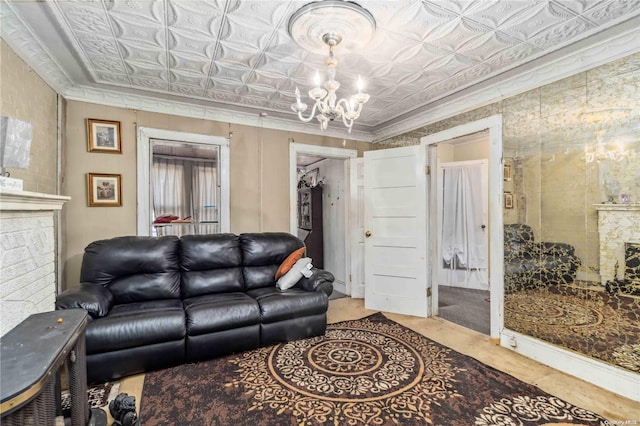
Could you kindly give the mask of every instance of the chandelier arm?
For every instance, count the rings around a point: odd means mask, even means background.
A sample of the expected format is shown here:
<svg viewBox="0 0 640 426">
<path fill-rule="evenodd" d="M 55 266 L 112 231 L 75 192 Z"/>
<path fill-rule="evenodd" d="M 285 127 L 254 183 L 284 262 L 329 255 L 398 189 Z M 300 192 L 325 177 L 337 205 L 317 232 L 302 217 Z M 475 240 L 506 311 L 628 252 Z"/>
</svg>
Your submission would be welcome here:
<svg viewBox="0 0 640 426">
<path fill-rule="evenodd" d="M 345 126 L 349 129 L 349 134 L 351 131 L 351 129 L 353 125 L 354 120 L 353 119 L 349 119 L 349 121 L 343 113 L 342 118 L 342 120 Z"/>
<path fill-rule="evenodd" d="M 327 98 L 321 100 L 317 100 L 315 104 L 314 103 L 314 108 L 317 107 L 320 114 L 324 114 L 328 111 L 330 110 L 330 106 L 327 103 L 325 99 Z"/>
<path fill-rule="evenodd" d="M 336 106 L 338 106 L 343 103 L 343 107 L 344 111 L 352 112 L 353 110 L 351 107 L 350 103 L 345 98 L 341 98 L 341 99 L 337 101 Z"/>
<path fill-rule="evenodd" d="M 301 121 L 305 122 L 309 122 L 314 118 L 316 114 L 315 113 L 317 108 L 318 102 L 314 103 L 314 104 L 309 116 L 306 118 L 304 118 L 301 111 L 298 111 L 298 117 Z"/>
</svg>

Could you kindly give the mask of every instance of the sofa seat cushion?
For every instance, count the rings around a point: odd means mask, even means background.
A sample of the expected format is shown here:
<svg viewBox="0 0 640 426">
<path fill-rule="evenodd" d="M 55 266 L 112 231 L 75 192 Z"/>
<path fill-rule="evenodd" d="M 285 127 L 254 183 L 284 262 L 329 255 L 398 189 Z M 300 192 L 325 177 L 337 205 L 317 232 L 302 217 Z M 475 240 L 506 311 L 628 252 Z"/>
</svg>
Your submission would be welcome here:
<svg viewBox="0 0 640 426">
<path fill-rule="evenodd" d="M 187 332 L 188 336 L 193 336 L 232 329 L 258 324 L 260 323 L 260 313 L 257 301 L 242 292 L 230 292 L 232 293 L 211 294 L 185 299 L 184 304 L 186 316 Z"/>
<path fill-rule="evenodd" d="M 326 294 L 322 292 L 310 292 L 294 288 L 286 290 L 281 290 L 275 287 L 266 287 L 247 291 L 247 294 L 256 300 L 259 304 L 262 323 L 271 323 L 318 314 L 322 314 L 326 312 L 328 307 L 328 298 Z"/>
<path fill-rule="evenodd" d="M 90 321 L 86 330 L 87 354 L 106 352 L 148 345 L 183 339 L 185 335 L 185 316 L 181 300 L 169 299 L 125 304 L 119 305 L 114 305 L 108 315 L 102 318 Z"/>
</svg>

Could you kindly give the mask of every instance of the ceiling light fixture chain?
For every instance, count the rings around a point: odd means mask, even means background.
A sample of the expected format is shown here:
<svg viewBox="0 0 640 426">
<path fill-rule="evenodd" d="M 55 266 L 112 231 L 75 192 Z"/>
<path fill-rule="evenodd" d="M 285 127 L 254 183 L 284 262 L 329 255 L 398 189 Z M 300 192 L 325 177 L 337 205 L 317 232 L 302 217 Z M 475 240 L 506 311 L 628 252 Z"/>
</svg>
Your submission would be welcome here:
<svg viewBox="0 0 640 426">
<path fill-rule="evenodd" d="M 358 42 L 352 42 L 346 49 L 356 49 L 367 43 L 375 30 L 375 20 L 370 13 L 355 3 L 342 1 L 325 0 L 325 1 L 308 4 L 302 8 L 291 17 L 289 24 L 289 32 L 293 39 L 303 47 L 313 51 L 318 51 L 318 37 L 329 50 L 329 56 L 326 62 L 327 66 L 327 79 L 322 88 L 320 74 L 316 69 L 314 80 L 314 87 L 307 93 L 314 102 L 310 114 L 306 117 L 302 114 L 307 111 L 308 105 L 301 100 L 300 90 L 296 87 L 295 92 L 296 102 L 291 105 L 292 110 L 297 113 L 300 120 L 304 122 L 310 122 L 314 117 L 320 122 L 321 130 L 326 130 L 329 122 L 338 119 L 342 119 L 350 134 L 355 120 L 359 118 L 364 105 L 371 96 L 363 92 L 364 86 L 362 78 L 358 75 L 357 92 L 348 98 L 338 98 L 336 92 L 340 87 L 340 83 L 336 79 L 336 69 L 338 62 L 333 51 L 343 40 L 345 34 L 365 34 Z"/>
</svg>

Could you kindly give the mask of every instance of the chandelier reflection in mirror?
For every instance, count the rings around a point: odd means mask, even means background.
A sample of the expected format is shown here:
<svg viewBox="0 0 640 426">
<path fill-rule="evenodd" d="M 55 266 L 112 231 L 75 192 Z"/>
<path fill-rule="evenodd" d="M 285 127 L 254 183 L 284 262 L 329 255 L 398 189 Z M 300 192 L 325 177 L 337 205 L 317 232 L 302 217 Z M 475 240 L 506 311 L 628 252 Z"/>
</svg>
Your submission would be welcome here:
<svg viewBox="0 0 640 426">
<path fill-rule="evenodd" d="M 338 63 L 333 50 L 340 44 L 342 52 L 358 49 L 364 46 L 371 38 L 375 29 L 375 20 L 369 12 L 355 3 L 339 0 L 326 0 L 308 4 L 297 11 L 290 19 L 288 29 L 291 36 L 300 46 L 313 52 L 320 52 L 328 47 L 329 55 L 327 62 L 327 79 L 322 88 L 320 73 L 316 71 L 314 79 L 314 87 L 307 93 L 314 102 L 310 113 L 306 118 L 303 114 L 308 110 L 308 105 L 302 101 L 299 89 L 295 90 L 296 102 L 291 105 L 292 110 L 297 113 L 300 120 L 307 123 L 315 117 L 319 122 L 322 130 L 326 129 L 329 122 L 340 118 L 350 133 L 355 120 L 359 118 L 364 105 L 371 97 L 363 91 L 365 85 L 359 75 L 357 82 L 357 92 L 348 98 L 338 98 L 336 91 L 340 88 L 340 84 L 336 79 L 336 67 Z"/>
</svg>

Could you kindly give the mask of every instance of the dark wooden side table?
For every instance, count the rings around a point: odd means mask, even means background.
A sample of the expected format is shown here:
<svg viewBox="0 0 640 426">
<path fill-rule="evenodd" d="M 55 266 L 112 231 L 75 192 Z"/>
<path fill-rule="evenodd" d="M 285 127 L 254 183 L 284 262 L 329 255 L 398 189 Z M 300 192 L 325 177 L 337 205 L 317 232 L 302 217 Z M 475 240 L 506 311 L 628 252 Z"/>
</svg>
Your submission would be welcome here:
<svg viewBox="0 0 640 426">
<path fill-rule="evenodd" d="M 31 315 L 16 327 L 0 338 L 0 375 L 2 382 L 0 389 L 0 422 L 3 426 L 22 425 L 54 425 L 59 397 L 56 391 L 56 383 L 61 366 L 65 363 L 69 378 L 69 389 L 71 396 L 71 426 L 86 426 L 90 416 L 87 400 L 85 337 L 84 333 L 88 320 L 87 312 L 82 309 L 68 309 Z"/>
</svg>

